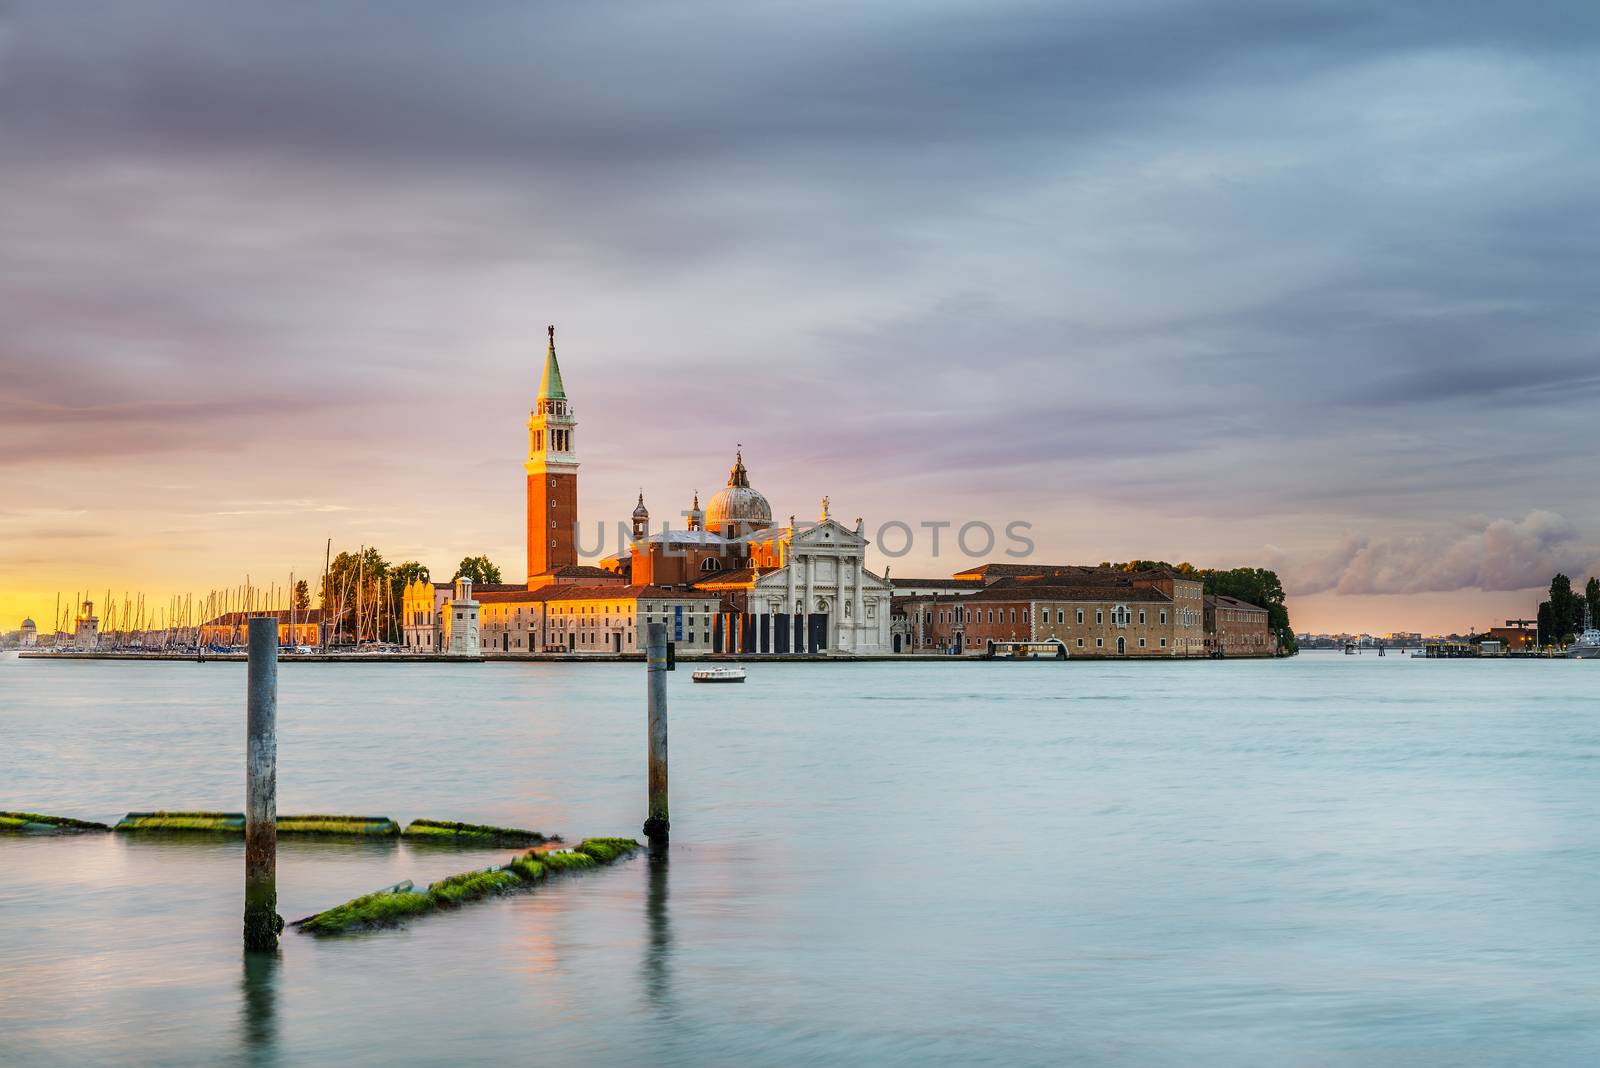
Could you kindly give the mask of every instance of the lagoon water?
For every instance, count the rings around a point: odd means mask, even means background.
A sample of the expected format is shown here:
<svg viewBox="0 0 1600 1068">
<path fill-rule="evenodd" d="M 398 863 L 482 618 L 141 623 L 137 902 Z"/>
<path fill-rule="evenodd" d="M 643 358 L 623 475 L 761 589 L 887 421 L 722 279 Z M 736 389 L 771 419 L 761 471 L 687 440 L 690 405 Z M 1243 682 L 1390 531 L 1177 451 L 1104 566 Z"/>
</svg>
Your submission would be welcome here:
<svg viewBox="0 0 1600 1068">
<path fill-rule="evenodd" d="M 1438 661 L 1308 654 L 1287 662 L 755 664 L 745 687 L 693 687 L 684 670 L 670 676 L 673 844 L 665 865 L 641 858 L 384 932 L 319 941 L 287 931 L 279 956 L 246 960 L 240 950 L 241 844 L 0 837 L 0 1063 L 80 1065 L 555 1063 L 716 1065 L 861 1064 L 1420 1065 L 1597 1063 L 1600 1041 L 1600 663 Z M 288 665 L 281 670 L 279 810 L 463 819 L 582 835 L 637 834 L 644 810 L 644 677 L 642 665 Z M 30 661 L 0 658 L 0 806 L 109 821 L 130 809 L 242 807 L 244 665 Z M 401 879 L 423 882 L 511 856 L 367 844 L 281 844 L 280 911 L 290 920 Z"/>
</svg>

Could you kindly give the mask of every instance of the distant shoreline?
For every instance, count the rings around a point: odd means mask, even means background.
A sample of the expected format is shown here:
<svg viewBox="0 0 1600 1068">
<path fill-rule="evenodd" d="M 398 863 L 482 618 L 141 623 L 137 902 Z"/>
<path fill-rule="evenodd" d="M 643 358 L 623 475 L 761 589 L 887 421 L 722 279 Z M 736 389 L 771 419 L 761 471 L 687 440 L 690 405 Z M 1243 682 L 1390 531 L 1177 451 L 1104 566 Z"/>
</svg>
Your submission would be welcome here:
<svg viewBox="0 0 1600 1068">
<path fill-rule="evenodd" d="M 279 664 L 311 663 L 366 664 L 442 663 L 472 664 L 491 663 L 643 663 L 646 657 L 640 653 L 551 654 L 547 653 L 492 653 L 474 658 L 436 654 L 365 654 L 333 653 L 280 656 Z M 1053 657 L 1020 658 L 908 653 L 808 655 L 778 654 L 730 654 L 677 653 L 677 662 L 816 663 L 976 663 L 1026 660 L 1051 661 Z M 202 658 L 191 654 L 167 652 L 65 652 L 21 651 L 18 658 L 40 660 L 91 660 L 145 662 L 246 662 L 244 653 L 207 654 Z M 1217 662 L 1208 657 L 1079 655 L 1067 657 L 1066 661 L 1146 663 Z M 1237 656 L 1222 661 L 1287 659 L 1272 656 L 1252 657 Z"/>
</svg>

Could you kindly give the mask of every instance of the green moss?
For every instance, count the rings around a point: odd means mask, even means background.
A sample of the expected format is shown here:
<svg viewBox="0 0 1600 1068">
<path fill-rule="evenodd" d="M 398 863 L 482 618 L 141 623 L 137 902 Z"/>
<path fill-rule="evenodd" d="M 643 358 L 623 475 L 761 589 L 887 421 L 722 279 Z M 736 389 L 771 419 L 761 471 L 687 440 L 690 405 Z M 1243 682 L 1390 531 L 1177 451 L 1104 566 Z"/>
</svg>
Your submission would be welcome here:
<svg viewBox="0 0 1600 1068">
<path fill-rule="evenodd" d="M 299 921 L 295 924 L 304 931 L 321 935 L 392 926 L 403 920 L 432 911 L 437 904 L 431 895 L 412 891 L 410 882 L 354 899 L 334 908 Z"/>
<path fill-rule="evenodd" d="M 602 837 L 585 839 L 576 848 L 577 852 L 591 857 L 600 864 L 608 864 L 628 855 L 642 847 L 636 840 L 625 838 L 610 838 Z"/>
<path fill-rule="evenodd" d="M 513 860 L 505 869 L 516 874 L 525 882 L 534 882 L 544 877 L 547 873 L 545 866 L 537 855 L 531 853 Z"/>
<path fill-rule="evenodd" d="M 440 906 L 452 906 L 517 887 L 523 882 L 520 876 L 504 868 L 500 868 L 457 874 L 431 884 L 428 888 L 428 894 Z"/>
<path fill-rule="evenodd" d="M 414 820 L 405 828 L 404 837 L 409 839 L 436 840 L 458 842 L 481 842 L 489 844 L 538 844 L 550 840 L 544 834 L 530 830 L 434 820 Z"/>
<path fill-rule="evenodd" d="M 0 833 L 74 833 L 91 830 L 109 830 L 106 824 L 28 812 L 0 812 Z"/>
<path fill-rule="evenodd" d="M 400 828 L 393 820 L 385 817 L 323 815 L 293 815 L 277 817 L 277 833 L 281 835 L 352 835 L 390 837 L 400 835 Z"/>
<path fill-rule="evenodd" d="M 242 813 L 186 811 L 158 811 L 154 812 L 129 812 L 113 829 L 119 832 L 179 831 L 243 834 L 245 818 Z"/>
<path fill-rule="evenodd" d="M 116 826 L 115 830 L 125 832 L 204 832 L 243 835 L 245 828 L 245 816 L 241 813 L 160 811 L 128 813 Z M 277 818 L 276 828 L 278 835 L 293 836 L 393 836 L 399 833 L 398 824 L 386 817 L 326 815 L 282 815 Z"/>
<path fill-rule="evenodd" d="M 352 900 L 337 907 L 299 921 L 295 925 L 304 931 L 319 935 L 390 926 L 409 918 L 422 915 L 437 908 L 452 908 L 474 900 L 526 887 L 550 874 L 586 870 L 618 859 L 641 847 L 637 841 L 623 838 L 586 838 L 574 851 L 540 853 L 531 851 L 511 860 L 506 866 L 456 874 L 431 884 L 425 893 L 413 892 L 410 882 Z"/>
<path fill-rule="evenodd" d="M 540 859 L 544 866 L 552 873 L 563 873 L 591 868 L 597 866 L 597 861 L 591 856 L 584 853 L 563 851 L 541 854 Z"/>
</svg>

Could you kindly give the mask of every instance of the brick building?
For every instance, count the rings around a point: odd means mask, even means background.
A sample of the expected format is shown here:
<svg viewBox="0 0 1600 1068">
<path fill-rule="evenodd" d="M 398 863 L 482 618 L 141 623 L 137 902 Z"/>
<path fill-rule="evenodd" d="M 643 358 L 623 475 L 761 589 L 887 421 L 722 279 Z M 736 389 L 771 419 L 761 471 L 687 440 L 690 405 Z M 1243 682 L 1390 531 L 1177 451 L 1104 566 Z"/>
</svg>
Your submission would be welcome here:
<svg viewBox="0 0 1600 1068">
<path fill-rule="evenodd" d="M 276 619 L 278 626 L 278 644 L 283 647 L 302 646 L 319 646 L 322 640 L 324 619 L 323 609 L 307 609 L 225 613 L 203 622 L 200 628 L 200 640 L 202 644 L 232 646 L 244 644 L 247 639 L 248 622 L 251 618 L 269 616 Z"/>
<path fill-rule="evenodd" d="M 1276 655 L 1276 644 L 1271 635 L 1265 609 L 1230 598 L 1206 598 L 1202 580 L 1165 569 L 1131 572 L 1102 567 L 1003 563 L 979 565 L 957 574 L 948 584 L 938 580 L 896 580 L 896 589 L 908 592 L 895 600 L 896 651 L 980 654 L 988 651 L 990 642 L 1062 641 L 1070 656 L 1183 657 Z"/>
<path fill-rule="evenodd" d="M 1207 595 L 1205 599 L 1205 626 L 1207 650 L 1213 655 L 1221 657 L 1259 657 L 1276 655 L 1277 644 L 1270 630 L 1267 610 L 1232 597 Z"/>
</svg>

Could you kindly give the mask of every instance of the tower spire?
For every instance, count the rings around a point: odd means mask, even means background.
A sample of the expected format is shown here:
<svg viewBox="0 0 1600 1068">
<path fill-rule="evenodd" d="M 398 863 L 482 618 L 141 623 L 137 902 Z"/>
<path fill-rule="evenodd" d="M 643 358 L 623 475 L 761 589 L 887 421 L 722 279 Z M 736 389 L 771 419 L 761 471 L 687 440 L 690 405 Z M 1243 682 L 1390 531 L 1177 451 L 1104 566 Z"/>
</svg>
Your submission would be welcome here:
<svg viewBox="0 0 1600 1068">
<path fill-rule="evenodd" d="M 556 399 L 566 399 L 554 342 L 555 326 L 550 324 L 547 328 L 548 340 L 547 355 L 538 396 L 539 400 Z"/>
</svg>

